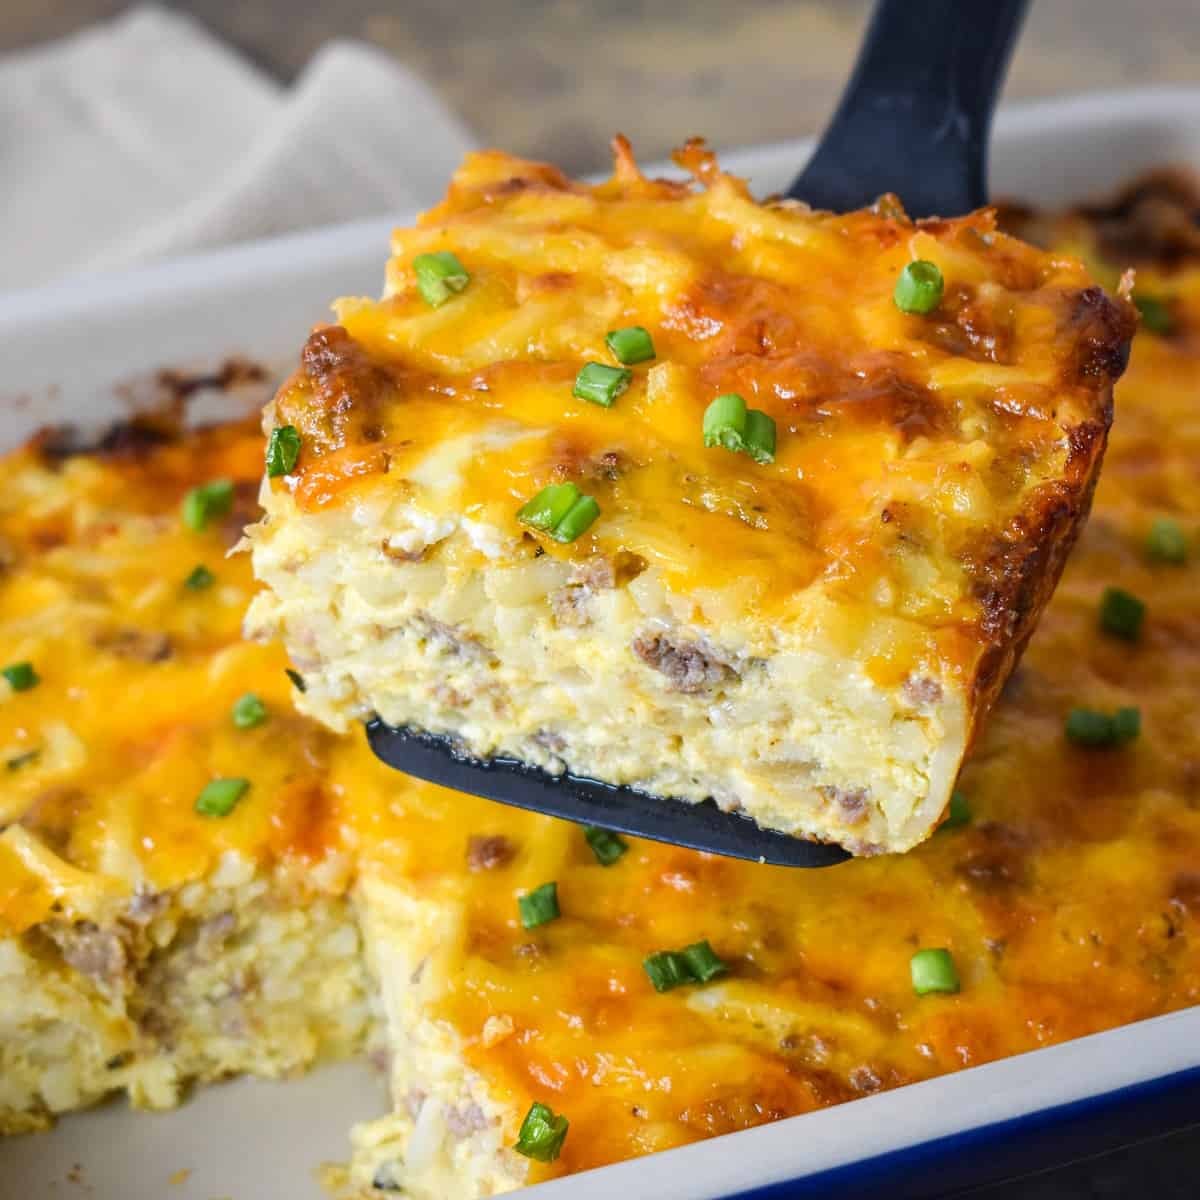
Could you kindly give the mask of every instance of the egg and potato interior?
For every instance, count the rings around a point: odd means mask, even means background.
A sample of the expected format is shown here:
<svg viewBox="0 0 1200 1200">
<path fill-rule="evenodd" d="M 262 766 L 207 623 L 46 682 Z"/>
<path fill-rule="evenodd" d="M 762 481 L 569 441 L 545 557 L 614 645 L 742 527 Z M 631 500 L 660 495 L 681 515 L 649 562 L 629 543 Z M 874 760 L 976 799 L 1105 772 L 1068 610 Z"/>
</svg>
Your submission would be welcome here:
<svg viewBox="0 0 1200 1200">
<path fill-rule="evenodd" d="M 22 1134 L 114 1093 L 148 1109 L 179 1103 L 191 1085 L 238 1072 L 284 1077 L 322 1060 L 367 1052 L 390 1076 L 393 1110 L 349 1132 L 346 1162 L 327 1171 L 329 1186 L 357 1200 L 472 1198 L 749 1127 L 1198 1003 L 1200 996 L 1200 614 L 1196 602 L 1200 516 L 1200 272 L 1174 240 L 1118 239 L 1128 202 L 1108 217 L 1074 214 L 1033 231 L 1102 277 L 1135 261 L 1144 326 L 1134 345 L 1091 518 L 1028 648 L 958 779 L 951 819 L 910 853 L 856 859 L 827 871 L 785 871 L 626 838 L 615 844 L 572 825 L 406 780 L 374 760 L 359 729 L 340 735 L 295 710 L 315 685 L 278 644 L 244 641 L 239 628 L 256 589 L 247 555 L 225 556 L 258 512 L 264 441 L 256 422 L 193 431 L 139 419 L 85 450 L 52 433 L 3 458 L 0 524 L 0 1131 Z M 521 1130 L 535 1104 L 568 1122 L 531 1141 Z M 438 564 L 447 547 L 423 561 L 396 557 L 397 571 Z M 557 543 L 524 565 L 561 564 Z"/>
</svg>

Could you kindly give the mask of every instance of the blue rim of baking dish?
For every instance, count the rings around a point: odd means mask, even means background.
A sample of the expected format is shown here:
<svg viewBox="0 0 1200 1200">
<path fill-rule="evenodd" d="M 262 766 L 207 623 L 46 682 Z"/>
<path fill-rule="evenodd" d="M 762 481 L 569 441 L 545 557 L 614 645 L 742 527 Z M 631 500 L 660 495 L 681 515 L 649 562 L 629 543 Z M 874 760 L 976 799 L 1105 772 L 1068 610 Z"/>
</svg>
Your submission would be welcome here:
<svg viewBox="0 0 1200 1200">
<path fill-rule="evenodd" d="M 888 1200 L 923 1200 L 1021 1178 L 1200 1124 L 1200 1067 L 1190 1069 L 900 1149 L 832 1169 L 731 1194 L 726 1200 L 798 1200 L 809 1196 L 878 1197 L 885 1194 Z"/>
</svg>

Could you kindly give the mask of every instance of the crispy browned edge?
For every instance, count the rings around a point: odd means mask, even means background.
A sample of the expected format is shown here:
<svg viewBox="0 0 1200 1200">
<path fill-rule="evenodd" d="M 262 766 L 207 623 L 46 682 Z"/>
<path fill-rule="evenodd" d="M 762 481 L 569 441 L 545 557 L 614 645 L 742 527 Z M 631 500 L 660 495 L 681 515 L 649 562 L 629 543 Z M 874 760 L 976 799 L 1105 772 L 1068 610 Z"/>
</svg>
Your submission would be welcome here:
<svg viewBox="0 0 1200 1200">
<path fill-rule="evenodd" d="M 979 629 L 989 644 L 979 662 L 972 687 L 973 700 L 967 744 L 969 750 L 1004 685 L 1018 663 L 1044 609 L 1056 589 L 1069 555 L 1088 518 L 1114 414 L 1113 387 L 1126 367 L 1137 318 L 1133 305 L 1125 298 L 1113 299 L 1096 286 L 1078 293 L 1076 318 L 1078 339 L 1066 372 L 1071 385 L 1095 381 L 1096 400 L 1092 417 L 1064 430 L 1070 447 L 1063 479 L 1038 487 L 1001 534 L 969 558 L 967 564 L 982 611 Z"/>
</svg>

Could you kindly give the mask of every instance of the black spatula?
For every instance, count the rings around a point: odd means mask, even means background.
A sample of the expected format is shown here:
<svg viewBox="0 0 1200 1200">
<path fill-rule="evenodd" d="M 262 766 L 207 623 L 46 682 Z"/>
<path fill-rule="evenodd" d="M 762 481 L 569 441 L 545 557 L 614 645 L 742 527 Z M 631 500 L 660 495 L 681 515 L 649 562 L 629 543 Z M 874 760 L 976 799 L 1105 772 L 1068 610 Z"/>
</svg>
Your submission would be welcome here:
<svg viewBox="0 0 1200 1200">
<path fill-rule="evenodd" d="M 911 215 L 956 216 L 985 204 L 985 159 L 991 114 L 1028 0 L 879 0 L 849 83 L 830 127 L 788 194 L 817 208 L 844 211 L 868 205 L 884 192 L 896 192 Z M 762 829 L 748 818 L 722 811 L 711 801 L 695 804 L 567 775 L 554 776 L 511 759 L 480 761 L 461 757 L 447 737 L 390 726 L 377 719 L 366 726 L 371 748 L 382 761 L 404 772 L 464 792 L 573 821 L 720 854 L 796 867 L 821 867 L 845 860 L 844 850 Z"/>
</svg>

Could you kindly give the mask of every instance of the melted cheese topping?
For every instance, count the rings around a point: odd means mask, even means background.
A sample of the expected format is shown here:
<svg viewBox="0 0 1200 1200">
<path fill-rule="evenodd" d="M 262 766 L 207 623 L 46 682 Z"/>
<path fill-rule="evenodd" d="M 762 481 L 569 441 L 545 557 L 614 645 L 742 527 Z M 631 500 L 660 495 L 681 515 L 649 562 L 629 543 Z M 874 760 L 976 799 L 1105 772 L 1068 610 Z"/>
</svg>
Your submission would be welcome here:
<svg viewBox="0 0 1200 1200">
<path fill-rule="evenodd" d="M 600 502 L 601 518 L 570 547 L 547 541 L 546 552 L 579 561 L 592 554 L 635 553 L 660 570 L 672 590 L 736 589 L 741 614 L 786 619 L 815 584 L 840 600 L 946 632 L 898 647 L 890 674 L 901 680 L 920 653 L 961 666 L 975 661 L 994 545 L 1017 517 L 1084 495 L 1107 424 L 1109 390 L 1131 327 L 1125 306 L 1105 300 L 1077 259 L 1044 253 L 996 232 L 988 211 L 955 221 L 910 222 L 891 198 L 868 210 L 837 217 L 788 202 L 758 204 L 696 144 L 680 155 L 701 186 L 645 179 L 620 142 L 615 176 L 597 188 L 572 183 L 551 168 L 490 152 L 469 156 L 443 203 L 395 237 L 386 299 L 341 301 L 338 330 L 313 336 L 300 371 L 275 401 L 273 420 L 298 426 L 306 442 L 290 486 L 302 509 L 354 503 L 371 488 L 395 489 L 435 514 L 450 512 L 499 528 L 508 543 L 500 555 L 466 544 L 455 549 L 465 569 L 529 554 L 516 509 L 548 483 L 571 479 Z M 733 391 L 777 421 L 779 449 L 769 466 L 701 443 L 702 416 L 711 399 Z M 634 368 L 631 387 L 609 409 L 572 398 L 573 378 L 586 361 L 615 362 L 604 341 L 607 331 L 636 324 L 651 330 L 658 357 Z M 894 305 L 891 291 L 904 264 L 919 257 L 938 263 L 947 282 L 945 299 L 930 317 L 907 316 Z M 465 291 L 434 309 L 418 293 L 411 265 L 418 253 L 455 251 L 472 276 Z M 436 454 L 438 489 L 420 483 Z M 448 464 L 440 450 L 447 445 L 471 449 Z"/>
<path fill-rule="evenodd" d="M 640 842 L 612 867 L 599 867 L 577 828 L 408 781 L 377 764 L 358 735 L 338 739 L 293 714 L 281 651 L 239 641 L 240 615 L 253 590 L 247 559 L 223 557 L 250 511 L 261 464 L 261 437 L 248 426 L 226 427 L 139 452 L 53 459 L 34 446 L 5 458 L 0 503 L 0 638 L 4 663 L 31 659 L 43 682 L 21 693 L 0 685 L 0 921 L 17 932 L 53 913 L 91 917 L 144 881 L 161 888 L 207 877 L 230 849 L 258 862 L 293 864 L 330 891 L 350 886 L 356 867 L 379 872 L 460 910 L 436 1014 L 460 1036 L 466 1057 L 514 1112 L 510 1140 L 531 1099 L 543 1100 L 572 1120 L 561 1160 L 537 1176 L 572 1171 L 781 1117 L 1200 1002 L 1200 733 L 1193 715 L 1200 690 L 1200 611 L 1196 608 L 1200 492 L 1200 269 L 1155 278 L 1175 306 L 1181 330 L 1170 339 L 1141 335 L 1117 400 L 1117 420 L 1092 520 L 1029 650 L 959 783 L 974 812 L 969 827 L 940 833 L 906 857 L 856 860 L 826 872 L 787 872 Z M 639 965 L 644 954 L 708 938 L 731 972 L 708 986 L 655 994 Z M 1063 717 L 1073 706 L 1139 705 L 1144 727 L 1138 742 L 1116 751 L 1075 749 L 1063 740 Z M 222 476 L 238 481 L 238 511 L 199 535 L 180 524 L 179 501 L 190 485 Z M 1097 631 L 1099 594 L 1116 583 L 1148 602 L 1145 635 L 1135 647 Z M 920 946 L 950 947 L 964 985 L 959 996 L 914 997 L 907 962 Z M 1192 561 L 1184 567 L 1149 564 L 1141 548 L 1151 520 L 1173 514 L 1191 537 Z M 557 879 L 563 919 L 530 932 L 518 923 L 517 893 Z M 251 787 L 227 819 L 198 816 L 193 801 L 210 777 L 247 777 Z M 470 870 L 470 837 L 503 836 L 514 852 L 507 865 Z M 262 696 L 271 716 L 258 729 L 236 730 L 229 709 L 245 691 Z M 190 592 L 182 582 L 199 562 L 217 575 L 211 589 Z"/>
</svg>

